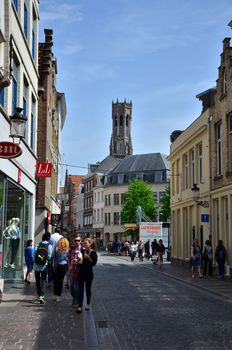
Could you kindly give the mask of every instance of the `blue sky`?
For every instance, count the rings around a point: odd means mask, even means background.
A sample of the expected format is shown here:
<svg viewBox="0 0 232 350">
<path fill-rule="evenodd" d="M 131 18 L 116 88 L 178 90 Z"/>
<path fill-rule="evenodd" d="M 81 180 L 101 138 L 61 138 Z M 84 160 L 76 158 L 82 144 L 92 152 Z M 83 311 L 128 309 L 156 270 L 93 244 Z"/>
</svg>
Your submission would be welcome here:
<svg viewBox="0 0 232 350">
<path fill-rule="evenodd" d="M 201 103 L 194 97 L 199 93 L 213 87 L 217 77 L 223 38 L 232 36 L 232 31 L 227 25 L 232 18 L 232 4 L 231 0 L 145 0 L 40 0 L 40 42 L 44 41 L 43 28 L 53 28 L 54 53 L 57 59 L 58 69 L 57 83 L 58 91 L 65 93 L 67 108 L 66 122 L 62 134 L 62 144 L 63 162 L 84 167 L 88 164 L 103 160 L 109 153 L 109 147 L 112 128 L 111 120 L 112 100 L 117 101 L 132 100 L 133 105 L 132 126 L 132 138 L 134 154 L 160 152 L 168 154 L 170 147 L 170 133 L 176 129 L 184 129 L 201 113 Z M 69 174 L 85 174 L 87 169 L 67 167 Z"/>
</svg>

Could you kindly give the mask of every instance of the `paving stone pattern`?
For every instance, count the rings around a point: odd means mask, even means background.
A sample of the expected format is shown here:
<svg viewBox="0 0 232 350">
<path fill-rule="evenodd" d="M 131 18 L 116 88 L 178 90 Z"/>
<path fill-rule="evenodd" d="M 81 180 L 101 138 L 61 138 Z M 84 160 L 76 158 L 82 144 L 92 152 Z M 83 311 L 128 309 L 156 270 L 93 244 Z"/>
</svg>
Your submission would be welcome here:
<svg viewBox="0 0 232 350">
<path fill-rule="evenodd" d="M 114 257 L 100 256 L 95 272 L 95 277 L 93 287 L 93 313 L 101 350 L 119 349 L 126 350 L 148 350 L 155 349 L 164 350 L 168 349 L 177 350 L 185 349 L 190 350 L 213 350 L 232 349 L 232 304 L 230 300 L 208 292 L 203 288 L 196 288 L 190 283 L 185 283 L 157 272 L 156 268 L 146 263 L 141 268 L 141 264 L 132 263 L 126 259 L 115 259 Z"/>
<path fill-rule="evenodd" d="M 33 282 L 30 286 L 18 285 L 13 285 L 3 296 L 3 300 L 0 306 L 0 350 L 49 350 L 53 349 L 60 350 L 73 349 L 86 350 L 83 328 L 83 316 L 75 312 L 71 307 L 71 297 L 69 291 L 65 289 L 60 303 L 53 301 L 53 295 L 52 290 L 47 290 L 46 301 L 46 305 L 40 305 L 35 300 L 35 285 Z"/>
</svg>

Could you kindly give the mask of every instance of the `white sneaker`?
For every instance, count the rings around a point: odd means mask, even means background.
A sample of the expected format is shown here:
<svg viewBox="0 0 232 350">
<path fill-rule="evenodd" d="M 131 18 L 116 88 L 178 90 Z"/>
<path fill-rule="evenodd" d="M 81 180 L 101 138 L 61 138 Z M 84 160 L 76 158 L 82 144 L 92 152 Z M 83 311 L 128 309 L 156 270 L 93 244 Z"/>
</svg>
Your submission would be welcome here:
<svg viewBox="0 0 232 350">
<path fill-rule="evenodd" d="M 57 302 L 60 302 L 61 301 L 61 297 L 59 296 L 57 296 L 56 299 Z"/>
</svg>

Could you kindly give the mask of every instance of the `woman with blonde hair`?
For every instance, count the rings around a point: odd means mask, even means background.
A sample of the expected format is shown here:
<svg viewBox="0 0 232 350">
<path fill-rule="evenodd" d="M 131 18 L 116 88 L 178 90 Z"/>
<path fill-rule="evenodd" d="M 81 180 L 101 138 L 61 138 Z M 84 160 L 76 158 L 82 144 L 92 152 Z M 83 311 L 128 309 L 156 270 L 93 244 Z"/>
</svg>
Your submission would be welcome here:
<svg viewBox="0 0 232 350">
<path fill-rule="evenodd" d="M 68 263 L 68 259 L 69 241 L 64 237 L 63 237 L 58 240 L 57 245 L 54 251 L 54 291 L 55 301 L 60 302 L 63 286 L 63 282 L 67 269 Z"/>
</svg>

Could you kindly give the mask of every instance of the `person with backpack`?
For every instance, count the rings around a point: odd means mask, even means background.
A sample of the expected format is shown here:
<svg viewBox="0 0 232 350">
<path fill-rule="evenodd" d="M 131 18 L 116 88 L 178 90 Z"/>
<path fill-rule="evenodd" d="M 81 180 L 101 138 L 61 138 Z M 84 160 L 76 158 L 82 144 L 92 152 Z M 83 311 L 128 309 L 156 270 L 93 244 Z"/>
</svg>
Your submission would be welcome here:
<svg viewBox="0 0 232 350">
<path fill-rule="evenodd" d="M 54 253 L 56 247 L 58 242 L 63 236 L 60 234 L 61 230 L 59 227 L 55 227 L 55 230 L 53 234 L 50 234 L 49 241 L 53 249 L 53 253 Z M 49 262 L 47 272 L 48 270 L 48 281 L 47 288 L 50 288 L 52 284 L 54 281 L 54 257 L 52 254 L 52 256 Z"/>
<path fill-rule="evenodd" d="M 63 287 L 63 283 L 64 279 L 67 269 L 68 263 L 68 259 L 69 241 L 64 237 L 63 237 L 58 240 L 57 245 L 54 251 L 54 291 L 55 301 L 60 302 Z"/>
<path fill-rule="evenodd" d="M 52 247 L 49 243 L 49 238 L 50 238 L 48 234 L 44 233 L 42 237 L 42 241 L 36 245 L 35 249 L 34 258 L 34 265 L 33 267 L 35 275 L 37 293 L 40 304 L 45 304 L 44 295 L 44 287 L 46 283 L 47 271 L 48 264 L 51 258 L 52 254 Z"/>
<path fill-rule="evenodd" d="M 208 267 L 208 273 L 211 278 L 212 276 L 212 271 L 213 253 L 212 246 L 210 240 L 206 240 L 205 243 L 203 250 L 203 275 L 206 276 L 207 269 Z"/>
<path fill-rule="evenodd" d="M 227 259 L 227 254 L 225 246 L 223 245 L 223 241 L 221 240 L 219 240 L 216 249 L 215 254 L 215 258 L 218 265 L 219 278 L 225 279 L 225 263 Z"/>
</svg>

